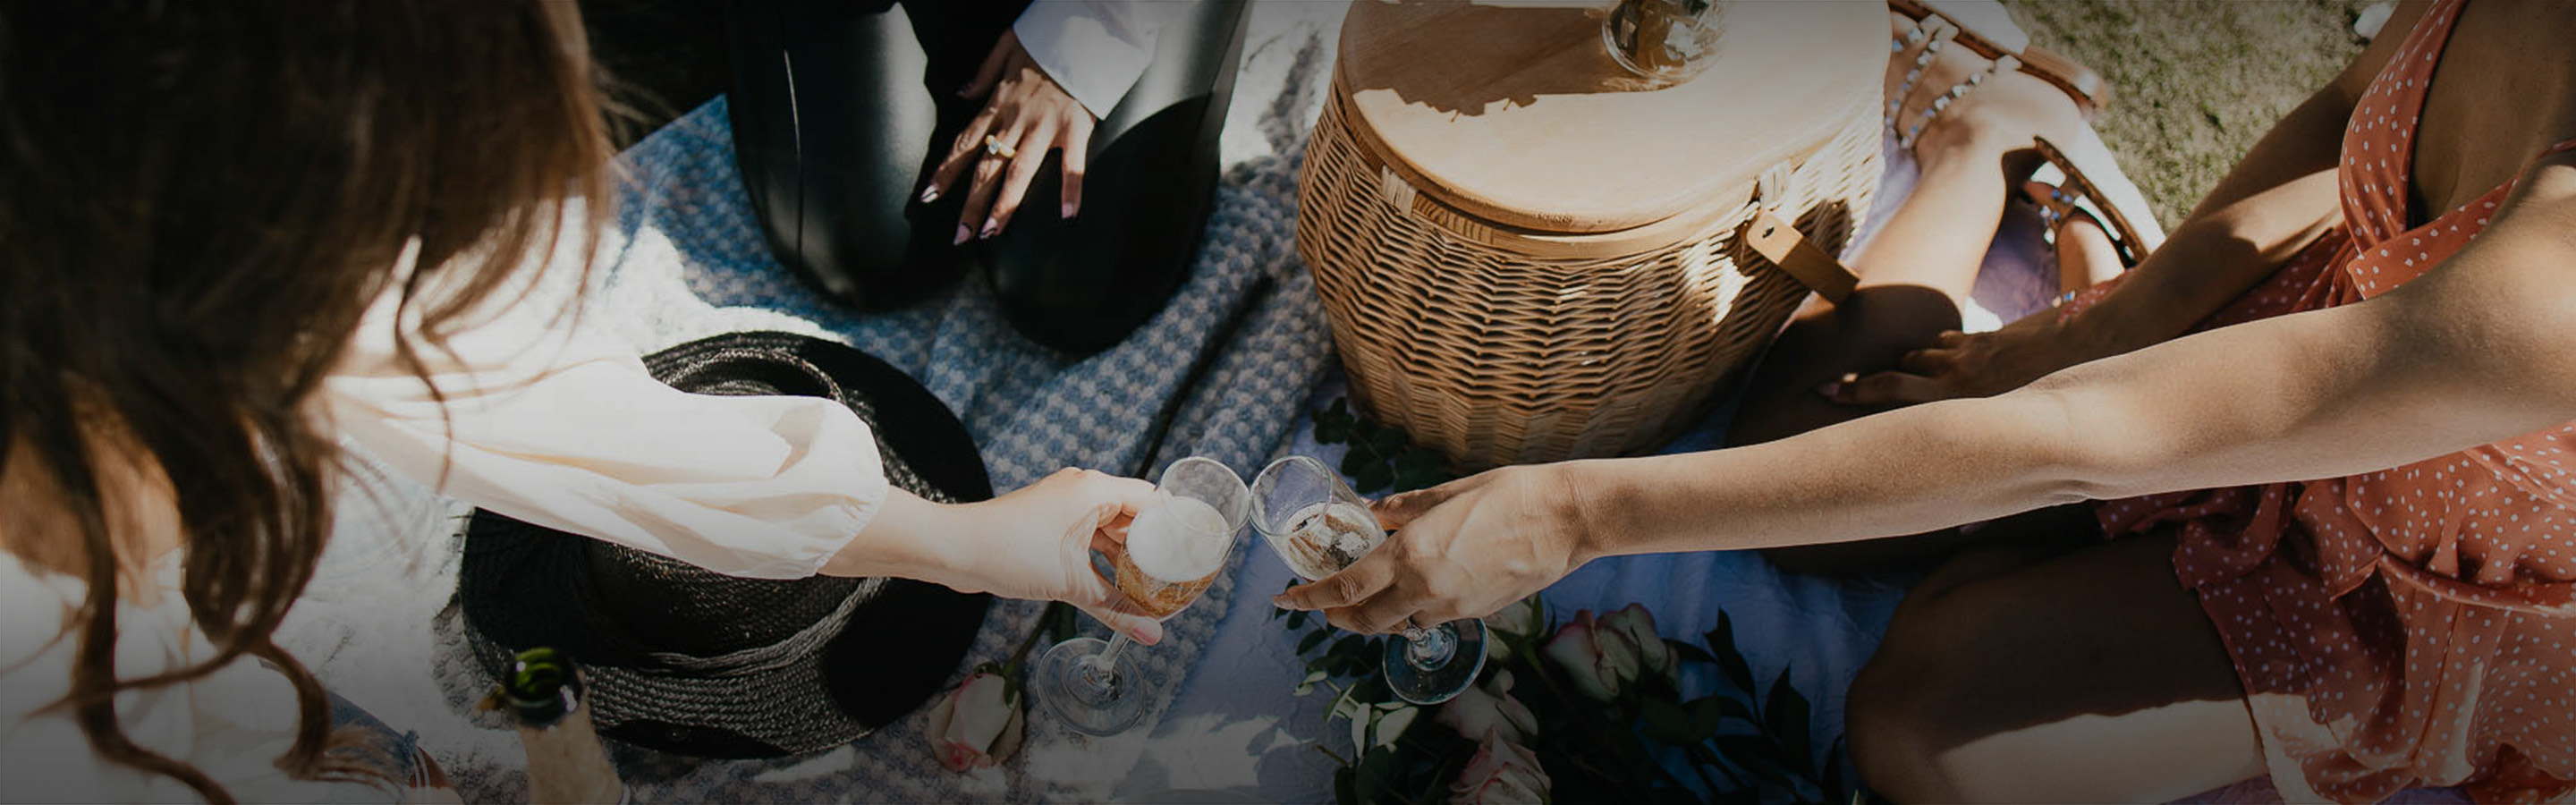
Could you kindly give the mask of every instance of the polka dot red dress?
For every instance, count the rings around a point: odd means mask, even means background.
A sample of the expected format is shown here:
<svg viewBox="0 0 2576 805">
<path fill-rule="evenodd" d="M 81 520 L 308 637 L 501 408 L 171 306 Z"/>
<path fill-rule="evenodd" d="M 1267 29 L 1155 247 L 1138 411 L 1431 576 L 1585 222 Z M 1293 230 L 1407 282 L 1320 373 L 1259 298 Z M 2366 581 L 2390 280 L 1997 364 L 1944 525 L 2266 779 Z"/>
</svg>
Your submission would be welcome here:
<svg viewBox="0 0 2576 805">
<path fill-rule="evenodd" d="M 2576 551 L 2576 423 L 2392 469 L 2341 478 L 2159 495 L 2100 504 L 2104 528 L 2116 537 L 2178 527 L 2177 573 L 2219 629 L 2245 686 L 2275 784 L 2290 801 L 2372 802 L 2409 787 L 2464 785 L 2479 802 L 2576 798 Z M 2424 90 L 2462 7 L 2457 0 L 2442 0 L 2418 25 L 2360 101 L 2346 133 L 2340 171 L 2344 224 L 2204 325 L 2202 329 L 2367 300 L 2416 277 L 2478 235 L 2512 186 L 2508 184 L 2420 226 L 2408 228 L 2407 187 Z M 2101 298 L 2099 287 L 2068 303 L 2077 309 Z"/>
</svg>

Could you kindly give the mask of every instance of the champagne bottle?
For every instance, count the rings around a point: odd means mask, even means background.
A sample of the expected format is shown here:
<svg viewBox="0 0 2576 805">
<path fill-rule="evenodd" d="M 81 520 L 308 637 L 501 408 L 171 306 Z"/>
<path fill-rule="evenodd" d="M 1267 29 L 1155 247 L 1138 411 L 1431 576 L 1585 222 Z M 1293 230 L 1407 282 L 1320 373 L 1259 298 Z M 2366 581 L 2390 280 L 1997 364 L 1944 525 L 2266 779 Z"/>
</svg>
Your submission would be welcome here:
<svg viewBox="0 0 2576 805">
<path fill-rule="evenodd" d="M 541 805 L 560 803 L 624 803 L 626 791 L 611 765 L 582 696 L 578 665 L 550 648 L 537 648 L 517 653 L 511 670 L 486 703 L 509 712 L 528 759 L 529 801 Z"/>
</svg>

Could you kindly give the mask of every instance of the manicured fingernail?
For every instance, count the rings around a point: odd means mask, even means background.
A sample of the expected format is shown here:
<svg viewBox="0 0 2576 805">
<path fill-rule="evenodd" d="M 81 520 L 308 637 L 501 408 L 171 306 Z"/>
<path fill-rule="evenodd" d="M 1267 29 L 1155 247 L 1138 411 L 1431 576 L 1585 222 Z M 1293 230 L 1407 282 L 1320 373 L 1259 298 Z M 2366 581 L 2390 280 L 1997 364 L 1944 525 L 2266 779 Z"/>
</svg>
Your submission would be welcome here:
<svg viewBox="0 0 2576 805">
<path fill-rule="evenodd" d="M 1834 398 L 1840 394 L 1843 384 L 1837 381 L 1829 381 L 1817 387 L 1816 391 L 1821 397 Z"/>
<path fill-rule="evenodd" d="M 969 227 L 962 223 L 958 226 L 956 235 L 952 245 L 960 245 L 967 241 L 972 233 Z"/>
<path fill-rule="evenodd" d="M 985 239 L 993 238 L 1001 229 L 1001 225 L 997 219 L 988 219 L 981 231 L 979 237 Z"/>
<path fill-rule="evenodd" d="M 1068 202 L 1061 205 L 1061 217 L 1067 219 L 1074 218 L 1078 211 L 1078 205 Z"/>
<path fill-rule="evenodd" d="M 938 186 L 929 186 L 924 188 L 919 197 L 920 203 L 927 204 L 935 202 L 940 196 L 940 192 Z"/>
</svg>

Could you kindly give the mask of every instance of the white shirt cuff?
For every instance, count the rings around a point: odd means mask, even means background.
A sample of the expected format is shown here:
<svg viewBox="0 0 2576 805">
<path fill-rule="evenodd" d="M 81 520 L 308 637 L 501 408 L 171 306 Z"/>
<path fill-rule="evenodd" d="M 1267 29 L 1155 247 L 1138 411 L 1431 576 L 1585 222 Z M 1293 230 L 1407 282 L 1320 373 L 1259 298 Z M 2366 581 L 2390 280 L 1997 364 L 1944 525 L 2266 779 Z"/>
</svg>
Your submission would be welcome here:
<svg viewBox="0 0 2576 805">
<path fill-rule="evenodd" d="M 1021 43 L 1040 68 L 1097 118 L 1107 116 L 1129 91 L 1150 62 L 1159 25 L 1176 9 L 1186 10 L 1186 4 L 1174 2 L 1118 2 L 1114 0 L 1039 0 L 1030 4 L 1012 27 Z"/>
</svg>

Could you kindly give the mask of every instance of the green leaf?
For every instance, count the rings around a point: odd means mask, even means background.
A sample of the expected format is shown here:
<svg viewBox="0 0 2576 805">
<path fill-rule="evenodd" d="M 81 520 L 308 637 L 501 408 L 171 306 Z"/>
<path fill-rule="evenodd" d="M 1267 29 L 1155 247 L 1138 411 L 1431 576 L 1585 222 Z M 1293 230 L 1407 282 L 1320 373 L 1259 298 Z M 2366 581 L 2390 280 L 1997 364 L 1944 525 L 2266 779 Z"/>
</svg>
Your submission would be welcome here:
<svg viewBox="0 0 2576 805">
<path fill-rule="evenodd" d="M 1350 657 L 1357 656 L 1367 651 L 1368 640 L 1365 636 L 1357 634 L 1344 634 L 1334 642 L 1327 655 L 1335 657 Z M 1332 635 L 1336 633 L 1329 631 L 1319 631 L 1318 634 Z"/>
<path fill-rule="evenodd" d="M 1331 636 L 1331 632 L 1320 630 L 1309 633 L 1299 642 L 1296 653 L 1301 656 L 1312 651 L 1317 647 L 1323 644 L 1325 640 Z"/>
<path fill-rule="evenodd" d="M 1293 691 L 1295 695 L 1301 697 L 1310 695 L 1317 684 L 1323 682 L 1328 678 L 1328 674 L 1323 670 L 1319 668 L 1310 670 Z"/>
<path fill-rule="evenodd" d="M 1373 729 L 1375 746 L 1380 747 L 1391 747 L 1415 721 L 1422 712 L 1422 708 L 1408 705 L 1384 712 L 1379 716 Z"/>
<path fill-rule="evenodd" d="M 1304 628 L 1308 619 L 1309 612 L 1305 610 L 1278 610 L 1279 614 L 1284 612 L 1287 619 L 1286 627 L 1291 630 Z"/>
<path fill-rule="evenodd" d="M 1380 702 L 1394 698 L 1393 692 L 1386 682 L 1384 674 L 1374 672 L 1375 668 L 1369 668 L 1367 675 L 1359 677 L 1351 689 L 1352 695 L 1359 701 Z"/>
<path fill-rule="evenodd" d="M 1337 410 L 1341 405 L 1341 400 L 1335 400 L 1335 409 L 1317 413 L 1314 417 L 1314 438 L 1320 444 L 1334 444 L 1347 442 L 1351 434 L 1351 417 Z"/>
<path fill-rule="evenodd" d="M 1772 687 L 1763 711 L 1769 731 L 1780 743 L 1790 768 L 1812 778 L 1815 770 L 1810 731 L 1810 706 L 1805 697 L 1797 692 L 1791 684 L 1790 669 L 1785 666 Z"/>
<path fill-rule="evenodd" d="M 1394 483 L 1394 473 L 1385 463 L 1372 462 L 1363 466 L 1359 471 L 1352 473 L 1355 491 L 1362 494 L 1374 494 L 1391 488 Z"/>
<path fill-rule="evenodd" d="M 1367 702 L 1355 695 L 1359 686 L 1355 685 L 1348 688 L 1341 689 L 1328 711 L 1327 721 L 1333 718 L 1344 718 L 1356 721 L 1363 719 L 1370 711 Z"/>
<path fill-rule="evenodd" d="M 1391 473 L 1389 494 L 1414 491 L 1437 486 L 1450 480 L 1445 474 L 1429 473 L 1416 473 L 1398 470 Z"/>
<path fill-rule="evenodd" d="M 1707 736 L 1708 732 L 1697 729 L 1690 714 L 1674 703 L 1659 698 L 1647 698 L 1642 701 L 1642 734 L 1652 740 L 1674 746 L 1686 746 L 1698 743 Z"/>
<path fill-rule="evenodd" d="M 1446 470 L 1441 455 L 1433 451 L 1418 447 L 1408 449 L 1391 462 L 1394 478 L 1394 491 L 1403 492 L 1435 486 L 1450 480 L 1452 476 Z"/>
<path fill-rule="evenodd" d="M 1727 759 L 1762 779 L 1785 788 L 1792 786 L 1789 778 L 1783 771 L 1783 764 L 1779 755 L 1779 748 L 1761 736 L 1736 734 L 1717 736 L 1713 739 L 1719 752 Z"/>
<path fill-rule="evenodd" d="M 1336 768 L 1333 777 L 1334 796 L 1338 805 L 1361 805 L 1355 788 L 1356 770 L 1352 767 L 1345 766 Z"/>
<path fill-rule="evenodd" d="M 1372 745 L 1369 738 L 1377 713 L 1376 709 L 1362 705 L 1356 708 L 1350 720 L 1350 732 L 1349 737 L 1356 753 L 1369 751 Z"/>
<path fill-rule="evenodd" d="M 1440 475 L 1445 474 L 1445 464 L 1441 455 L 1434 451 L 1419 447 L 1409 447 L 1392 459 L 1393 466 L 1398 470 Z"/>
<path fill-rule="evenodd" d="M 1356 801 L 1364 803 L 1378 803 L 1384 794 L 1393 793 L 1386 790 L 1396 766 L 1395 752 L 1385 747 L 1369 751 L 1359 764 L 1353 789 Z"/>
<path fill-rule="evenodd" d="M 1363 635 L 1346 635 L 1335 641 L 1322 660 L 1338 676 L 1357 676 L 1373 671 L 1374 656 L 1370 651 L 1369 640 Z"/>
<path fill-rule="evenodd" d="M 1380 457 L 1396 457 L 1408 446 L 1409 438 L 1404 431 L 1390 427 L 1379 430 L 1368 435 L 1368 444 Z"/>
<path fill-rule="evenodd" d="M 1691 701 L 1684 706 L 1688 713 L 1691 724 L 1704 736 L 1713 733 L 1723 722 L 1725 718 L 1733 717 L 1758 726 L 1750 706 L 1729 696 L 1715 695 Z"/>
<path fill-rule="evenodd" d="M 1737 649 L 1729 616 L 1721 609 L 1716 627 L 1704 636 L 1724 675 L 1749 696 L 1755 693 L 1755 683 L 1749 664 Z"/>
<path fill-rule="evenodd" d="M 1699 646 L 1680 641 L 1667 639 L 1667 643 L 1683 661 L 1710 663 L 1715 664 L 1715 657 Z"/>
<path fill-rule="evenodd" d="M 1383 462 L 1365 450 L 1355 447 L 1344 455 L 1339 467 L 1342 473 L 1347 476 L 1355 476 L 1365 469 L 1373 466 L 1384 467 Z"/>
</svg>

